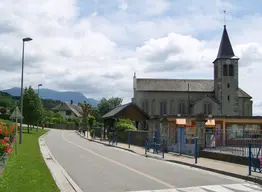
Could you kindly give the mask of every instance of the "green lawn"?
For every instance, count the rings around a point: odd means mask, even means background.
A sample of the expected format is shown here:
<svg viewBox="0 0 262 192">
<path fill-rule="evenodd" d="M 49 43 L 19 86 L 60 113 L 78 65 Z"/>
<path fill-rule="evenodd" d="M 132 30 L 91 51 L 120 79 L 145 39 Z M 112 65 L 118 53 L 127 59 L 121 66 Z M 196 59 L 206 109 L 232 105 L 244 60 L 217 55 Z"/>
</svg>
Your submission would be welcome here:
<svg viewBox="0 0 262 192">
<path fill-rule="evenodd" d="M 4 170 L 3 175 L 0 182 L 0 191 L 3 192 L 57 192 L 59 191 L 43 159 L 39 148 L 38 139 L 42 134 L 46 133 L 46 130 L 39 129 L 39 131 L 33 130 L 32 129 L 29 135 L 25 129 L 23 132 L 23 141 L 22 145 L 18 144 L 18 154 L 16 157 L 13 153 L 8 161 Z"/>
</svg>

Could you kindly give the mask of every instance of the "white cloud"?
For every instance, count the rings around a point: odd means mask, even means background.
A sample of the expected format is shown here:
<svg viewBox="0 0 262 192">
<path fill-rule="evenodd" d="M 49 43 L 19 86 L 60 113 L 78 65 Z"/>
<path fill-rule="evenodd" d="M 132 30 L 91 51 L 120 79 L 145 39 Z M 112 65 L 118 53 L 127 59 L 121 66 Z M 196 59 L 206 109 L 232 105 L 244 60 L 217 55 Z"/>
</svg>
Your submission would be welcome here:
<svg viewBox="0 0 262 192">
<path fill-rule="evenodd" d="M 228 30 L 236 55 L 240 57 L 240 86 L 253 96 L 255 105 L 254 112 L 262 114 L 262 93 L 255 82 L 261 81 L 262 43 L 260 36 L 262 29 L 257 23 L 261 23 L 262 17 L 258 11 L 253 14 L 241 13 L 247 10 L 247 5 L 235 4 L 235 2 L 218 0 L 212 3 L 207 0 L 201 0 L 197 2 L 159 0 L 153 2 L 149 0 L 144 1 L 132 0 L 107 1 L 103 0 L 92 1 L 62 0 L 55 1 L 51 0 L 17 0 L 15 4 L 9 0 L 1 0 L 0 5 L 0 74 L 1 80 L 0 89 L 20 86 L 21 64 L 21 54 L 22 38 L 28 36 L 32 37 L 34 41 L 26 43 L 25 52 L 25 86 L 36 86 L 41 83 L 47 88 L 62 90 L 74 90 L 83 92 L 88 97 L 96 98 L 116 96 L 124 97 L 127 102 L 132 96 L 132 75 L 136 71 L 138 77 L 179 78 L 213 78 L 212 63 L 216 56 L 223 27 L 223 8 L 227 10 L 227 22 Z"/>
<path fill-rule="evenodd" d="M 119 0 L 119 8 L 124 11 L 127 10 L 128 6 L 128 2 L 127 4 L 126 0 Z"/>
</svg>

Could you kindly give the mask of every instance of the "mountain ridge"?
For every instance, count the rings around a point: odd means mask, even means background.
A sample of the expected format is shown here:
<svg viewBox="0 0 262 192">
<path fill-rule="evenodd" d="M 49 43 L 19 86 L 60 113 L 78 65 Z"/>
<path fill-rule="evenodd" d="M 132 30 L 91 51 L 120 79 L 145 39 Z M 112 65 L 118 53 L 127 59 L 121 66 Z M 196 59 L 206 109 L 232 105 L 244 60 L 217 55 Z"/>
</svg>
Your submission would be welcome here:
<svg viewBox="0 0 262 192">
<path fill-rule="evenodd" d="M 39 96 L 43 99 L 49 99 L 56 100 L 64 102 L 71 102 L 72 99 L 73 103 L 82 103 L 85 101 L 88 103 L 92 105 L 92 107 L 96 107 L 99 102 L 99 101 L 96 100 L 92 98 L 88 98 L 84 96 L 81 92 L 67 91 L 59 91 L 53 90 L 51 89 L 43 88 L 39 90 Z M 13 87 L 13 88 L 2 90 L 0 91 L 8 93 L 13 96 L 19 97 L 20 95 L 20 88 L 16 87 Z M 33 90 L 37 93 L 38 92 L 37 88 Z"/>
</svg>

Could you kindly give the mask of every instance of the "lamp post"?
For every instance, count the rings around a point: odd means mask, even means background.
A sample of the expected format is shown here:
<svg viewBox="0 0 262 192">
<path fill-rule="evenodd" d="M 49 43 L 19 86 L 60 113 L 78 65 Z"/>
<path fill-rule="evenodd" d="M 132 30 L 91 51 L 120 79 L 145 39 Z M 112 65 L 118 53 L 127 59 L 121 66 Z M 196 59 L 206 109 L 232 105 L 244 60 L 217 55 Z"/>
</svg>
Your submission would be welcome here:
<svg viewBox="0 0 262 192">
<path fill-rule="evenodd" d="M 33 41 L 32 40 L 32 38 L 28 37 L 24 38 L 22 40 L 23 43 L 22 44 L 22 65 L 21 80 L 21 87 L 20 102 L 21 106 L 20 108 L 21 112 L 21 116 L 23 116 L 23 84 L 24 68 L 24 52 L 25 42 Z M 22 128 L 23 120 L 21 117 L 20 124 L 20 131 L 19 144 L 22 144 Z"/>
<path fill-rule="evenodd" d="M 43 84 L 38 84 L 38 97 L 39 95 L 39 87 L 43 86 L 41 85 Z"/>
<path fill-rule="evenodd" d="M 38 84 L 38 96 L 40 99 L 39 92 L 39 87 L 43 86 L 41 85 L 43 84 Z M 39 122 L 37 120 L 37 131 L 38 133 Z"/>
</svg>

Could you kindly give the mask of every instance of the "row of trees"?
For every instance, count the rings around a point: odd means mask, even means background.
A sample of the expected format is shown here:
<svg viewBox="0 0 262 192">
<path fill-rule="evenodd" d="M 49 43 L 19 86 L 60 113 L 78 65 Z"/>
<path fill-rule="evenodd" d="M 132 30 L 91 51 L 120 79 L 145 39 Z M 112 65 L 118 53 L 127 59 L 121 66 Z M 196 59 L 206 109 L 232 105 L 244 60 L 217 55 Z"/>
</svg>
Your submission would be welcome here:
<svg viewBox="0 0 262 192">
<path fill-rule="evenodd" d="M 116 107 L 122 104 L 122 99 L 117 97 L 113 97 L 108 99 L 102 98 L 96 108 L 92 108 L 92 106 L 85 102 L 80 104 L 83 111 L 83 119 L 77 118 L 70 119 L 65 121 L 62 116 L 58 113 L 56 113 L 51 110 L 50 109 L 62 102 L 60 101 L 46 100 L 42 100 L 34 90 L 31 86 L 24 89 L 23 113 L 24 119 L 24 124 L 35 125 L 38 123 L 50 124 L 54 123 L 55 124 L 73 124 L 80 125 L 80 122 L 86 130 L 88 126 L 92 126 L 96 123 L 102 123 L 101 117 Z M 9 118 L 10 114 L 16 106 L 20 106 L 20 97 L 14 97 L 8 94 L 9 93 L 0 92 L 0 115 L 6 114 L 7 117 L 4 119 Z"/>
</svg>

